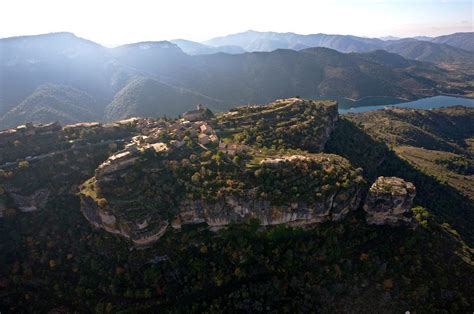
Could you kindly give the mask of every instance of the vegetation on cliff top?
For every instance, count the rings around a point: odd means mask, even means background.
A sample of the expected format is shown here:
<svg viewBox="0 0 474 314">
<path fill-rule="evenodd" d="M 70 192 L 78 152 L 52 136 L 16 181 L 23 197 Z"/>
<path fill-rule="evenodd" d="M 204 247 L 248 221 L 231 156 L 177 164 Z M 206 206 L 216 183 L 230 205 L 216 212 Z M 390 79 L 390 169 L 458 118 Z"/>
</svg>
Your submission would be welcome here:
<svg viewBox="0 0 474 314">
<path fill-rule="evenodd" d="M 98 169 L 93 185 L 83 185 L 82 194 L 86 196 L 93 193 L 96 202 L 103 199 L 107 201 L 107 210 L 126 221 L 136 221 L 148 217 L 171 220 L 181 210 L 180 203 L 186 200 L 201 201 L 216 204 L 231 196 L 244 201 L 258 200 L 273 205 L 303 204 L 310 206 L 316 203 L 331 203 L 334 196 L 342 202 L 351 198 L 363 181 L 359 170 L 354 169 L 349 162 L 340 156 L 327 154 L 312 154 L 297 147 L 317 152 L 322 150 L 337 119 L 337 105 L 333 102 L 309 101 L 291 99 L 276 102 L 266 106 L 254 107 L 243 107 L 211 119 L 207 128 L 215 127 L 221 142 L 210 142 L 203 145 L 199 142 L 199 134 L 194 131 L 193 125 L 180 120 L 167 122 L 163 120 L 156 140 L 170 149 L 158 152 L 151 148 L 127 155 L 131 159 L 139 157 L 132 165 L 107 174 L 107 165 Z M 173 146 L 175 141 L 184 141 L 178 149 Z M 178 123 L 178 132 L 173 128 Z M 179 130 L 184 137 L 177 136 Z M 114 167 L 113 160 L 109 168 Z"/>
</svg>

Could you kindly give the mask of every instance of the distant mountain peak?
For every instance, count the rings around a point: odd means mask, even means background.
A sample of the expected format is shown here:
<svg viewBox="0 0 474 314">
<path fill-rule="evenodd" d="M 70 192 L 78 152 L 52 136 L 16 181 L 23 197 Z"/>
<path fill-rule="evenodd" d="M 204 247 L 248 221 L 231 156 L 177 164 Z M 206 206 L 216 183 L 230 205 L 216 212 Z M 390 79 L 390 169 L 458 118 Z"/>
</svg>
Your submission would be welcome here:
<svg viewBox="0 0 474 314">
<path fill-rule="evenodd" d="M 31 35 L 12 36 L 10 37 L 0 38 L 0 39 L 5 40 L 9 40 L 25 38 L 45 37 L 77 37 L 74 33 L 70 32 L 50 32 L 52 33 L 47 33 Z"/>
<path fill-rule="evenodd" d="M 386 41 L 397 40 L 401 39 L 400 37 L 390 36 L 386 36 L 382 37 L 379 37 L 379 39 Z"/>
<path fill-rule="evenodd" d="M 119 48 L 124 47 L 135 48 L 135 47 L 143 50 L 147 50 L 153 48 L 159 48 L 163 49 L 172 48 L 179 48 L 177 45 L 169 41 L 142 41 L 144 42 L 139 42 L 123 45 L 116 48 Z"/>
<path fill-rule="evenodd" d="M 205 44 L 183 39 L 175 39 L 170 41 L 177 45 L 183 52 L 189 55 L 205 55 L 218 53 L 237 54 L 245 53 L 246 52 L 242 47 L 234 45 L 216 46 L 218 47 L 210 46 Z"/>
</svg>

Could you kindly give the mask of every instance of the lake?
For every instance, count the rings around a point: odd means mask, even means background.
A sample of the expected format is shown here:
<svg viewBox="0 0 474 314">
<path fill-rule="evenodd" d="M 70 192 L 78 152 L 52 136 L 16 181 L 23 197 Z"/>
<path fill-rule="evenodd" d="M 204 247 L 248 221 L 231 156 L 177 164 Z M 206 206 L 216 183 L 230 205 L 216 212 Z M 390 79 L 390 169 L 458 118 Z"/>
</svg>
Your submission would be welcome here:
<svg viewBox="0 0 474 314">
<path fill-rule="evenodd" d="M 357 113 L 371 111 L 393 106 L 400 107 L 418 109 L 433 109 L 442 107 L 446 107 L 458 105 L 461 105 L 469 107 L 474 107 L 474 99 L 470 98 L 457 97 L 451 96 L 435 96 L 433 97 L 425 98 L 413 101 L 405 102 L 389 105 L 382 101 L 381 105 L 361 106 L 351 107 L 347 109 L 347 103 L 344 104 L 344 106 L 340 106 L 339 113 L 343 114 L 346 113 Z"/>
</svg>

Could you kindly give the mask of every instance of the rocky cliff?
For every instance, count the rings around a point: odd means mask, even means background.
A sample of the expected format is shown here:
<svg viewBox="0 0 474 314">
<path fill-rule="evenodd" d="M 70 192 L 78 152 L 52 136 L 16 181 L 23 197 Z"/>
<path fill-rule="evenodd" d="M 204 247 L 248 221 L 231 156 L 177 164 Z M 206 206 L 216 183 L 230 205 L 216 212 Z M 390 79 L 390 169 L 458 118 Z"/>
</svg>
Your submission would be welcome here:
<svg viewBox="0 0 474 314">
<path fill-rule="evenodd" d="M 367 222 L 370 224 L 375 224 L 379 225 L 386 224 L 394 225 L 401 224 L 412 224 L 412 218 L 410 210 L 412 206 L 413 200 L 416 194 L 415 186 L 411 183 L 396 177 L 378 177 L 377 179 L 370 188 L 364 204 L 363 208 L 367 214 Z"/>
<path fill-rule="evenodd" d="M 59 195 L 71 195 L 77 193 L 77 187 L 85 180 L 94 174 L 95 168 L 113 151 L 122 147 L 125 140 L 130 138 L 135 129 L 134 120 L 127 120 L 104 125 L 97 123 L 84 123 L 62 127 L 57 122 L 44 125 L 35 125 L 29 124 L 12 129 L 0 131 L 0 212 L 5 212 L 6 208 L 13 208 L 24 212 L 35 211 L 44 207 L 49 200 Z"/>
<path fill-rule="evenodd" d="M 314 153 L 323 151 L 326 143 L 329 139 L 339 117 L 337 103 L 333 101 L 313 101 L 296 98 L 280 99 L 268 105 L 242 106 L 234 109 L 217 117 L 217 123 L 220 128 L 231 131 L 233 140 L 247 144 L 269 147 L 300 149 Z"/>
<path fill-rule="evenodd" d="M 262 225 L 288 224 L 293 225 L 307 225 L 332 220 L 342 219 L 348 212 L 357 208 L 360 202 L 360 195 L 363 179 L 347 160 L 335 155 L 318 154 L 309 156 L 295 155 L 263 159 L 248 176 L 240 179 L 234 173 L 237 182 L 226 182 L 223 189 L 219 189 L 215 195 L 205 197 L 193 195 L 194 186 L 184 187 L 184 191 L 175 193 L 168 198 L 141 190 L 149 197 L 130 199 L 107 196 L 107 190 L 111 190 L 111 184 L 115 189 L 126 188 L 116 184 L 121 182 L 120 178 L 130 176 L 133 166 L 105 174 L 100 166 L 100 180 L 90 181 L 82 187 L 82 210 L 87 219 L 95 225 L 111 232 L 120 234 L 130 239 L 136 244 L 146 244 L 156 241 L 165 231 L 167 227 L 180 228 L 184 224 L 206 223 L 214 229 L 223 227 L 231 223 L 236 223 L 256 219 Z M 278 177 L 280 181 L 285 183 L 285 190 L 281 190 L 271 177 Z M 179 182 L 186 179 L 178 174 L 172 179 Z M 242 189 L 232 189 L 231 185 L 241 185 Z M 159 181 L 155 185 L 167 184 Z M 198 184 L 191 179 L 188 183 Z"/>
<path fill-rule="evenodd" d="M 397 178 L 379 178 L 368 191 L 362 168 L 355 168 L 347 159 L 335 154 L 322 153 L 338 120 L 337 103 L 328 101 L 310 101 L 293 98 L 279 100 L 264 106 L 246 106 L 214 116 L 210 114 L 198 119 L 135 119 L 119 122 L 107 127 L 96 124 L 69 126 L 59 130 L 54 128 L 64 143 L 69 142 L 67 148 L 28 158 L 30 162 L 8 164 L 0 182 L 3 193 L 0 198 L 0 210 L 2 217 L 9 206 L 24 211 L 34 211 L 44 206 L 51 195 L 73 194 L 80 182 L 81 209 L 86 219 L 95 226 L 127 238 L 136 245 L 145 245 L 155 242 L 170 228 L 178 229 L 187 224 L 206 223 L 211 229 L 218 229 L 233 223 L 239 223 L 254 219 L 264 226 L 281 224 L 296 225 L 308 225 L 343 219 L 350 211 L 362 208 L 362 195 L 368 195 L 364 205 L 369 223 L 382 224 L 394 224 L 411 221 L 407 218 L 414 195 L 414 186 Z M 110 153 L 121 142 L 123 149 Z M 47 152 L 47 147 L 40 146 L 41 150 Z M 109 140 L 100 140 L 105 134 Z M 94 176 L 83 183 L 93 172 Z M 29 180 L 33 177 L 41 180 Z"/>
<path fill-rule="evenodd" d="M 361 195 L 365 194 L 365 182 L 361 175 L 362 169 L 355 169 L 348 160 L 338 155 L 319 153 L 311 153 L 294 149 L 303 147 L 310 151 L 322 151 L 337 120 L 337 106 L 333 103 L 321 103 L 296 99 L 289 99 L 258 107 L 248 106 L 220 115 L 207 121 L 189 121 L 185 119 L 168 122 L 146 132 L 146 136 L 135 139 L 123 150 L 111 156 L 96 169 L 95 177 L 83 184 L 81 188 L 82 210 L 86 218 L 96 226 L 130 239 L 135 245 L 145 245 L 155 242 L 170 228 L 178 229 L 185 224 L 205 223 L 212 229 L 219 229 L 231 223 L 237 223 L 255 219 L 263 226 L 280 224 L 297 225 L 311 225 L 326 221 L 343 219 L 348 213 L 361 207 Z M 391 211 L 381 208 L 386 213 L 381 223 L 393 223 L 398 220 L 400 210 L 410 209 L 412 197 L 398 204 L 398 198 L 387 200 L 385 206 L 389 206 Z M 376 211 L 380 201 L 385 195 L 374 195 L 370 190 L 366 202 L 369 213 L 369 222 L 372 223 L 372 211 Z M 393 179 L 384 181 L 384 186 L 398 191 L 399 180 Z M 214 137 L 218 141 L 202 140 L 205 136 Z"/>
</svg>

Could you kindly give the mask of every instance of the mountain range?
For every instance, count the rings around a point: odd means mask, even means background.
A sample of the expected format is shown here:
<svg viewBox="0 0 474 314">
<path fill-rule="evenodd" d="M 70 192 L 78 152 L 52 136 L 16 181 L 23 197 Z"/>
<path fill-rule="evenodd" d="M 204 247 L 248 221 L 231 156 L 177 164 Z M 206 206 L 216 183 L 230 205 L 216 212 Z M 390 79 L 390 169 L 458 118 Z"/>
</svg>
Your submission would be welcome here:
<svg viewBox="0 0 474 314">
<path fill-rule="evenodd" d="M 192 41 L 189 40 L 179 39 L 169 41 L 179 46 L 186 54 L 193 55 L 197 55 L 210 54 L 222 52 L 223 53 L 236 54 L 248 52 L 246 50 L 239 46 L 228 45 L 215 47 Z"/>
<path fill-rule="evenodd" d="M 299 50 L 312 47 L 324 47 L 334 49 L 343 52 L 360 52 L 373 50 L 381 48 L 384 41 L 380 39 L 368 38 L 346 35 L 338 35 L 318 34 L 302 35 L 293 33 L 259 32 L 250 30 L 242 33 L 233 34 L 221 37 L 216 37 L 203 43 L 211 46 L 233 45 L 242 47 L 247 51 L 271 51 L 277 49 L 290 49 Z"/>
<path fill-rule="evenodd" d="M 474 32 L 464 33 L 456 33 L 432 38 L 424 36 L 409 38 L 386 37 L 382 38 L 371 38 L 348 35 L 314 34 L 304 35 L 293 33 L 261 32 L 250 30 L 245 32 L 214 38 L 202 43 L 214 47 L 230 45 L 239 46 L 249 52 L 256 51 L 271 51 L 277 49 L 292 49 L 299 50 L 311 47 L 324 47 L 334 49 L 343 52 L 360 52 L 369 51 L 377 49 L 383 49 L 388 45 L 392 45 L 398 42 L 407 40 L 429 42 L 440 44 L 446 44 L 450 46 L 470 51 L 474 51 Z"/>
<path fill-rule="evenodd" d="M 391 97 L 401 99 L 414 99 L 443 93 L 463 94 L 472 92 L 473 74 L 467 71 L 474 63 L 473 52 L 452 45 L 469 48 L 468 42 L 474 33 L 456 34 L 433 39 L 429 42 L 414 39 L 384 40 L 341 35 L 301 35 L 289 33 L 262 33 L 250 31 L 244 33 L 212 39 L 201 44 L 183 40 L 132 43 L 114 48 L 108 48 L 69 33 L 58 33 L 0 39 L 0 129 L 27 122 L 59 121 L 65 123 L 98 120 L 104 121 L 135 116 L 177 115 L 202 103 L 215 110 L 225 110 L 235 105 L 267 102 L 275 98 L 298 96 L 310 98 L 321 96 L 347 98 L 356 100 L 369 97 Z M 458 65 L 453 69 L 446 65 Z"/>
</svg>

